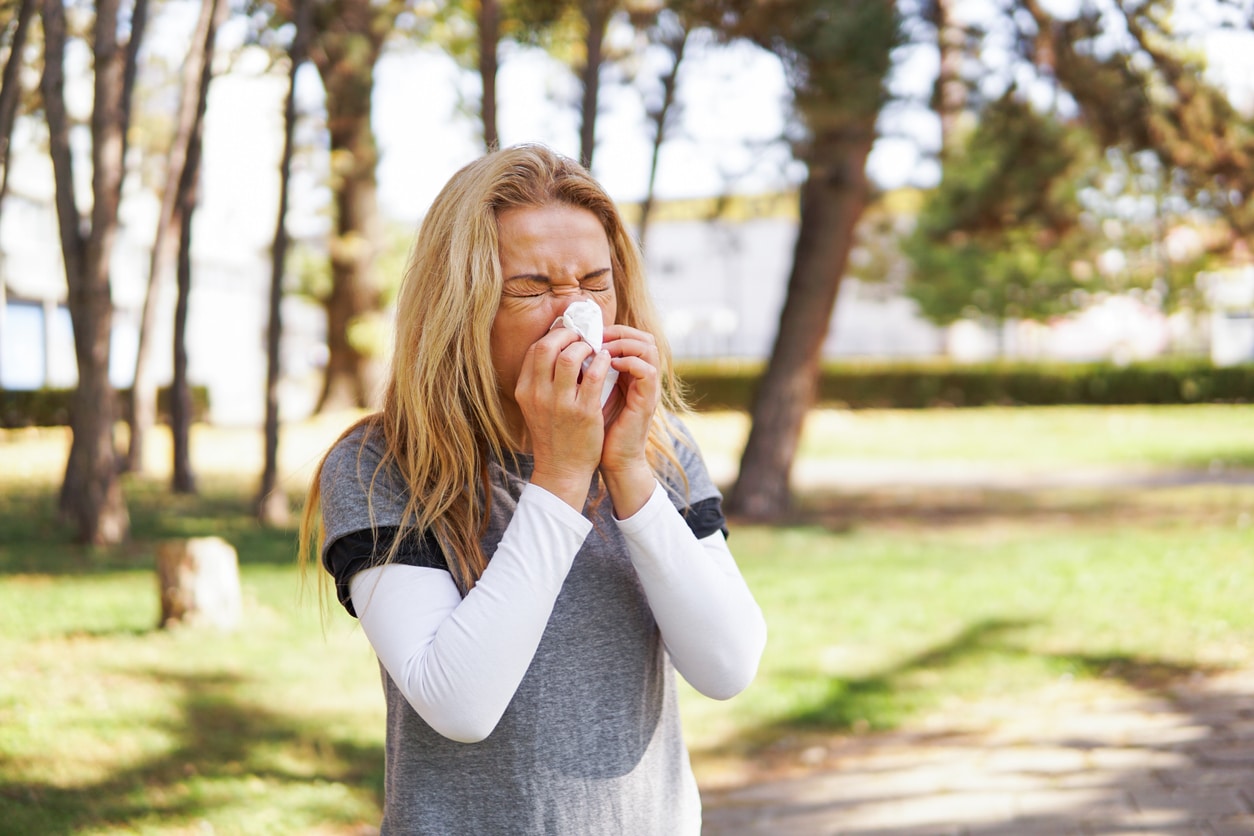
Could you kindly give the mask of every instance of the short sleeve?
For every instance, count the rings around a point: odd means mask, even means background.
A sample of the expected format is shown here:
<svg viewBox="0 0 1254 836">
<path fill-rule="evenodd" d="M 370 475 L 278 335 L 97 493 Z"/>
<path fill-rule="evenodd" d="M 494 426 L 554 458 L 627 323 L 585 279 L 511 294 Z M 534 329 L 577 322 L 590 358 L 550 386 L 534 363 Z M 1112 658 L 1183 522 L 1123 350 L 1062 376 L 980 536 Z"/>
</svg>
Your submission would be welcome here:
<svg viewBox="0 0 1254 836">
<path fill-rule="evenodd" d="M 402 480 L 392 467 L 379 467 L 382 460 L 382 440 L 377 437 L 378 431 L 363 425 L 344 437 L 329 451 L 323 463 L 320 479 L 320 510 L 324 530 L 323 558 L 330 544 L 350 533 L 359 531 L 402 526 L 405 511 L 407 490 Z"/>
<path fill-rule="evenodd" d="M 677 474 L 669 474 L 664 483 L 670 498 L 696 536 L 701 539 L 720 530 L 726 536 L 728 532 L 725 515 L 722 509 L 722 494 L 710 476 L 695 439 L 685 424 L 678 417 L 671 416 L 670 423 L 675 431 L 673 439 L 676 457 L 683 471 L 683 479 Z"/>
<path fill-rule="evenodd" d="M 402 564 L 448 571 L 447 562 L 434 534 L 430 531 L 422 533 L 411 531 L 401 536 L 396 526 L 350 532 L 334 540 L 324 548 L 323 565 L 334 580 L 338 600 L 351 616 L 357 615 L 351 599 L 351 579 L 360 572 L 385 562 L 397 537 L 403 536 L 392 562 Z"/>
</svg>

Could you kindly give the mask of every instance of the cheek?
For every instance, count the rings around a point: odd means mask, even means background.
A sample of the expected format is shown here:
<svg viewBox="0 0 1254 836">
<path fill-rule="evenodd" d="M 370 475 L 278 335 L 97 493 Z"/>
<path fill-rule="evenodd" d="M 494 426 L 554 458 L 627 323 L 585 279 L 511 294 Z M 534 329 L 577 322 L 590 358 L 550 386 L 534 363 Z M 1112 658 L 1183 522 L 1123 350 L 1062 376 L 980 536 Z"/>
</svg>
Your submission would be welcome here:
<svg viewBox="0 0 1254 836">
<path fill-rule="evenodd" d="M 550 310 L 550 305 L 538 305 L 526 311 L 500 309 L 494 319 L 490 336 L 490 347 L 493 365 L 502 383 L 511 384 L 516 380 L 527 350 L 547 333 L 553 322 L 560 314 L 560 310 Z"/>
<path fill-rule="evenodd" d="M 617 324 L 617 310 L 616 297 L 613 293 L 605 294 L 604 298 L 598 298 L 597 300 L 603 312 L 603 320 L 605 325 L 610 325 Z"/>
</svg>

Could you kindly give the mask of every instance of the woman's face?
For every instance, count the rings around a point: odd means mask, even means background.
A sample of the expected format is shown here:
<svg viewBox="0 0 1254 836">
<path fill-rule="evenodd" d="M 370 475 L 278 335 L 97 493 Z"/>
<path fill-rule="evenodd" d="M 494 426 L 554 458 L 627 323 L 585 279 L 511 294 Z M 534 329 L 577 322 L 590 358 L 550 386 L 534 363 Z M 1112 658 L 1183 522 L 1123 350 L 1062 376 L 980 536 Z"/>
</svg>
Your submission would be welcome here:
<svg viewBox="0 0 1254 836">
<path fill-rule="evenodd" d="M 549 331 L 552 325 L 572 302 L 590 298 L 600 306 L 604 325 L 615 323 L 616 305 L 610 243 L 598 217 L 588 210 L 558 203 L 543 206 L 509 209 L 498 216 L 499 257 L 504 281 L 502 296 L 490 334 L 491 357 L 503 398 L 512 406 L 522 362 L 529 347 Z"/>
</svg>

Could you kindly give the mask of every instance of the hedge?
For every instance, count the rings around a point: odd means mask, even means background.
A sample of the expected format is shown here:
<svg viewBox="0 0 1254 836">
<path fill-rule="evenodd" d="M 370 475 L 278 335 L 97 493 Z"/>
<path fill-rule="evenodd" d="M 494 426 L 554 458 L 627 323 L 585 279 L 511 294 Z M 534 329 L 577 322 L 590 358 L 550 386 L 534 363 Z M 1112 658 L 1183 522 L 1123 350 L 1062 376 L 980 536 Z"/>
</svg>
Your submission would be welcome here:
<svg viewBox="0 0 1254 836">
<path fill-rule="evenodd" d="M 1211 402 L 1247 403 L 1254 400 L 1254 363 L 1220 367 L 1202 359 L 1172 359 L 1121 365 L 1109 363 L 1014 363 L 961 364 L 944 361 L 889 362 L 830 362 L 823 365 L 818 386 L 817 404 L 855 409 L 878 408 L 912 409 L 943 406 L 961 407 L 995 405 L 1054 405 L 1185 404 Z M 696 410 L 748 410 L 764 365 L 760 363 L 713 362 L 679 364 L 677 371 Z"/>
<path fill-rule="evenodd" d="M 74 391 L 66 389 L 11 390 L 0 389 L 0 427 L 9 428 L 36 426 L 59 426 L 68 425 Z M 193 421 L 202 421 L 207 417 L 209 409 L 208 389 L 204 386 L 192 386 L 191 391 Z M 170 391 L 168 387 L 159 389 L 157 406 L 160 420 L 168 421 Z M 129 389 L 116 391 L 117 413 L 124 419 L 129 417 Z"/>
</svg>

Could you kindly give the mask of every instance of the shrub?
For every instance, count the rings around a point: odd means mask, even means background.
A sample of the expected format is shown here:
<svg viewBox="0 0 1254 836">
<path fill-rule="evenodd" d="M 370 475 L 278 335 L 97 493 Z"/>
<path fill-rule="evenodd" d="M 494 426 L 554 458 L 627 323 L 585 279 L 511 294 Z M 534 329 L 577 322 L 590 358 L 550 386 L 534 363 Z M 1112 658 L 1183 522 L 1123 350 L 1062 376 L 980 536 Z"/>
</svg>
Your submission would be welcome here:
<svg viewBox="0 0 1254 836">
<path fill-rule="evenodd" d="M 8 390 L 0 389 L 0 427 L 7 428 L 34 426 L 61 426 L 69 424 L 74 391 L 69 389 Z M 209 404 L 208 388 L 204 386 L 192 386 L 191 391 L 193 421 L 203 421 L 208 414 Z M 122 420 L 129 420 L 129 390 L 119 390 L 115 393 L 116 403 L 116 412 Z M 158 390 L 158 421 L 168 421 L 170 391 L 167 386 Z"/>
<path fill-rule="evenodd" d="M 1175 404 L 1227 402 L 1244 403 L 1254 399 L 1254 364 L 1219 367 L 1207 360 L 1190 358 L 1152 361 L 1125 365 L 1109 363 L 1047 363 L 1001 362 L 981 364 L 961 364 L 945 361 L 878 362 L 830 361 L 823 365 L 818 383 L 817 404 L 857 409 L 874 408 L 914 409 L 941 406 Z M 697 410 L 731 409 L 748 411 L 764 365 L 760 363 L 724 361 L 679 363 L 678 371 Z"/>
</svg>

